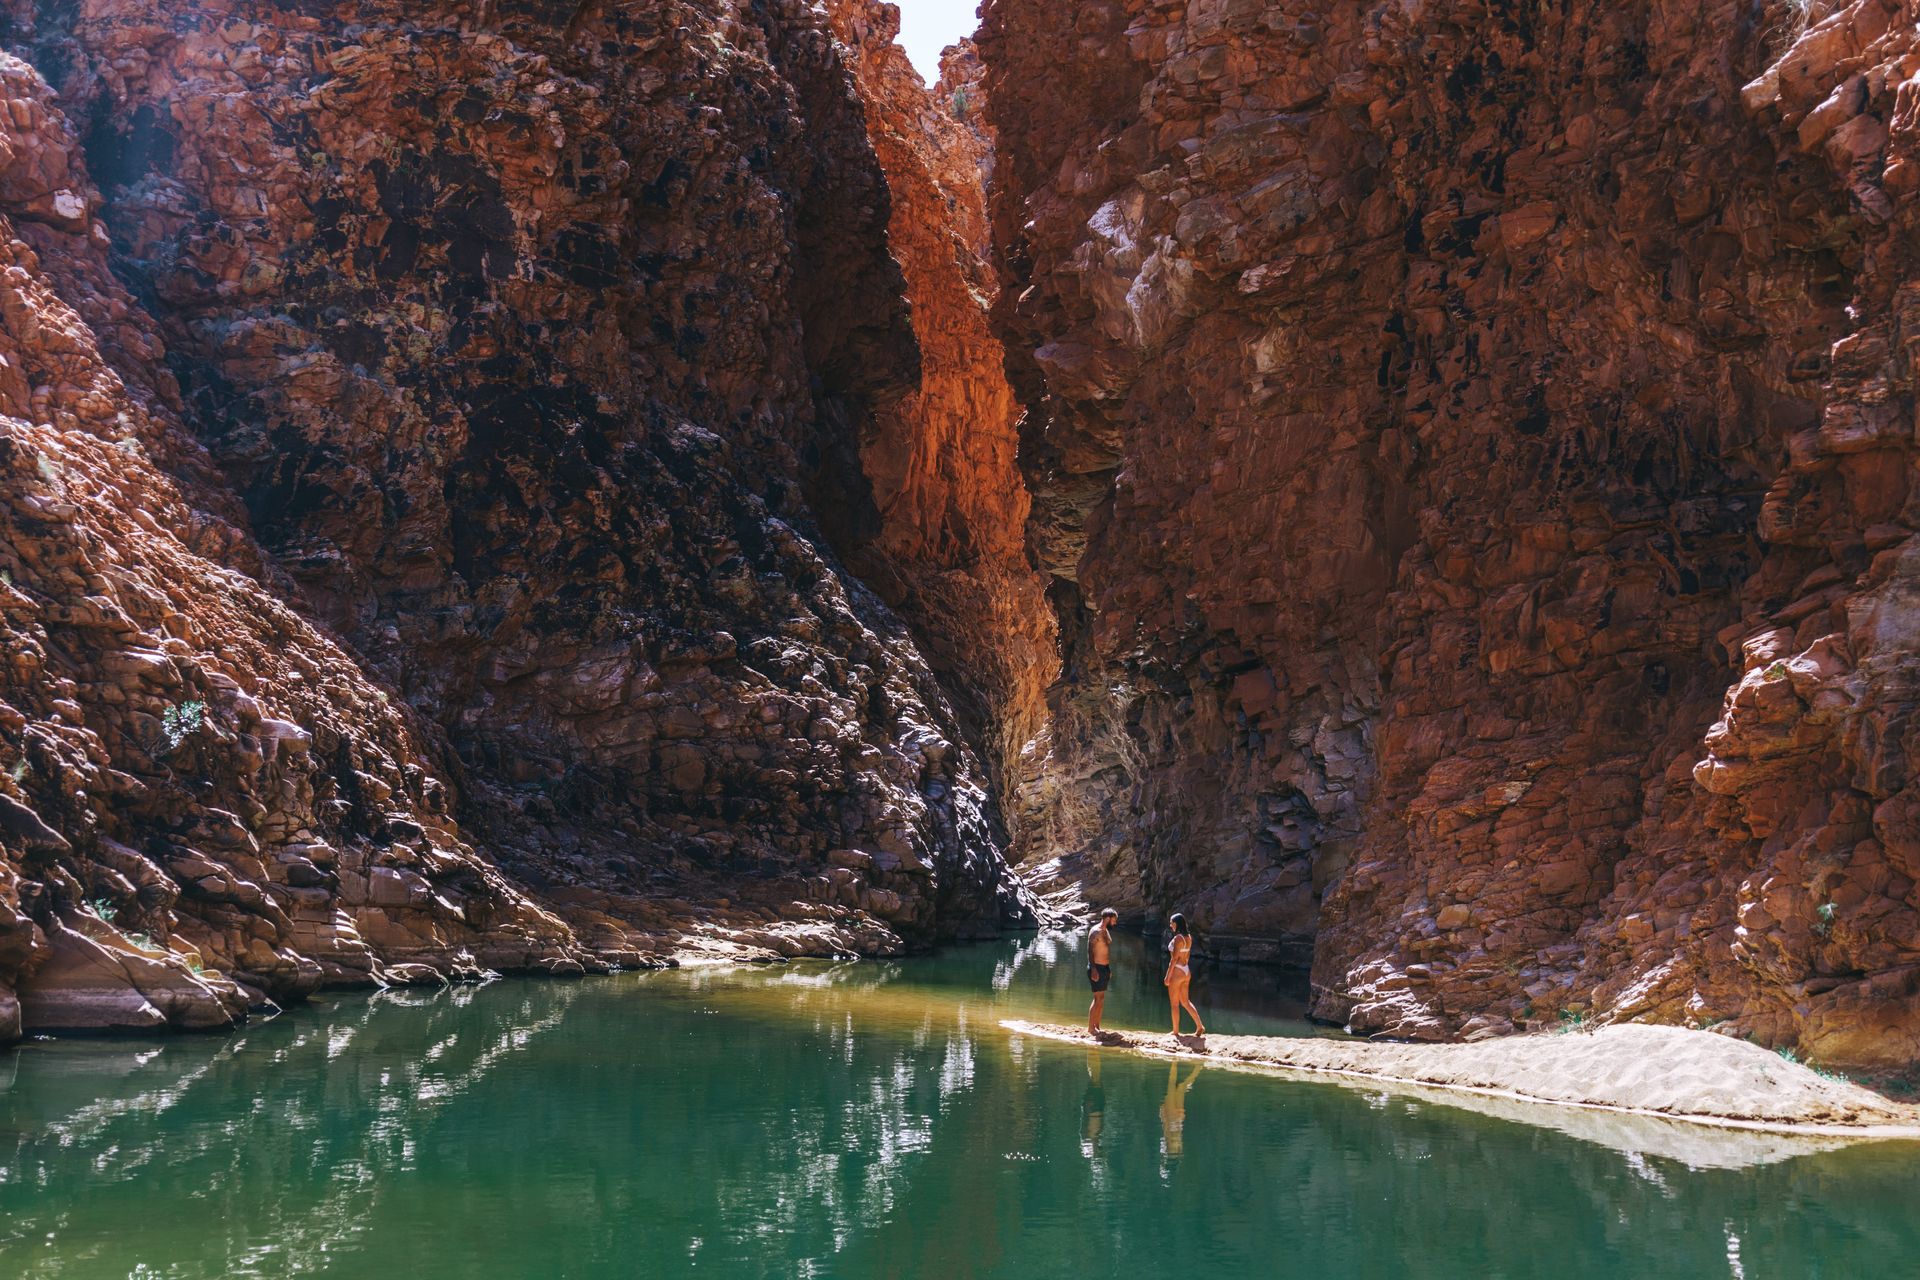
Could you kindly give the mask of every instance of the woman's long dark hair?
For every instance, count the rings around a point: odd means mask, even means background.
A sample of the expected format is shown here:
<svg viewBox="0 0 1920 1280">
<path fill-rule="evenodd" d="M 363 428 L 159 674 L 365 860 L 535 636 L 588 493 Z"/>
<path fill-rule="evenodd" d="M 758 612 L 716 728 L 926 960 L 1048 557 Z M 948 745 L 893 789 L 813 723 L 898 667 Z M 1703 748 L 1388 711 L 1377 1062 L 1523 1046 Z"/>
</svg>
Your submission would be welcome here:
<svg viewBox="0 0 1920 1280">
<path fill-rule="evenodd" d="M 1189 928 L 1184 914 L 1175 912 L 1170 919 L 1171 927 L 1176 935 L 1185 936 L 1191 936 Z"/>
</svg>

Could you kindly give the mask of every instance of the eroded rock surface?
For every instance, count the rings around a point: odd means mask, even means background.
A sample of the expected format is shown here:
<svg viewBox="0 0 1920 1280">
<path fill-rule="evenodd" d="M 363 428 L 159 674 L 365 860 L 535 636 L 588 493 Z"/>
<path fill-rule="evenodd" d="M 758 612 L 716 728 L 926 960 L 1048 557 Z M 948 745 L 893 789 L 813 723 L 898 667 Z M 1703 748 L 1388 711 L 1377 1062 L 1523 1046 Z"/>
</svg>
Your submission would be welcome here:
<svg viewBox="0 0 1920 1280">
<path fill-rule="evenodd" d="M 1317 1012 L 1372 1032 L 1473 1037 L 1573 1015 L 1708 1024 L 1838 1062 L 1888 1064 L 1920 1057 L 1920 519 L 1913 372 L 1917 14 L 1910 0 L 1715 9 L 1657 0 L 1610 6 L 991 0 L 979 51 L 958 47 L 929 91 L 892 44 L 897 13 L 867 0 L 658 3 L 5 0 L 0 99 L 0 1038 L 34 1027 L 216 1025 L 328 982 L 436 981 L 489 967 L 571 972 L 693 949 L 734 956 L 900 948 L 1031 916 L 1001 857 L 1017 844 L 1042 888 L 1135 911 L 1183 906 L 1222 951 L 1314 964 Z"/>
<path fill-rule="evenodd" d="M 1025 402 L 1036 542 L 1061 604 L 1066 666 L 1046 766 L 1025 796 L 1074 854 L 1056 873 L 1156 909 L 1182 906 L 1230 950 L 1314 960 L 1316 1012 L 1362 1029 L 1428 1038 L 1544 1023 L 1563 1011 L 1713 1025 L 1846 1063 L 1920 1057 L 1919 511 L 1913 385 L 1916 10 L 1910 2 L 1710 7 L 1670 0 L 1557 8 L 1471 0 L 1395 5 L 990 1 L 980 39 L 998 151 L 993 215 L 1006 277 L 997 319 Z"/>
<path fill-rule="evenodd" d="M 730 955 L 897 949 L 1026 917 L 981 756 L 992 720 L 1037 692 L 988 667 L 971 740 L 906 625 L 840 564 L 833 545 L 943 572 L 896 594 L 937 642 L 1004 625 L 1043 645 L 1045 618 L 1013 573 L 1021 502 L 1009 450 L 1012 398 L 918 413 L 910 406 L 959 397 L 935 342 L 924 368 L 900 267 L 888 248 L 889 195 L 846 64 L 822 14 L 789 0 L 758 6 L 244 1 L 15 3 L 6 7 L 0 126 L 0 628 L 0 1028 L 209 1023 L 328 982 L 428 981 L 485 967 L 569 971 L 700 947 Z M 977 409 L 993 420 L 960 454 L 992 487 L 943 474 L 910 433 Z M 875 484 L 861 456 L 911 460 Z M 979 275 L 977 230 L 950 269 Z M 921 332 L 982 321 L 980 301 Z"/>
<path fill-rule="evenodd" d="M 888 232 L 891 251 L 903 271 L 921 358 L 919 388 L 869 417 L 860 441 L 861 467 L 872 487 L 875 520 L 848 555 L 859 576 L 916 623 L 945 685 L 961 694 L 961 708 L 986 731 L 995 770 L 1009 784 L 1021 775 L 1020 753 L 1044 726 L 1046 690 L 1058 672 L 1054 619 L 1024 545 L 1029 502 L 1016 457 L 1022 408 L 1006 378 L 1004 354 L 987 315 L 997 292 L 983 188 L 993 163 L 978 62 L 969 43 L 948 49 L 941 80 L 929 92 L 897 43 L 899 9 L 873 0 L 835 0 L 827 7 L 837 33 L 849 50 L 873 148 L 886 174 L 892 201 Z"/>
</svg>

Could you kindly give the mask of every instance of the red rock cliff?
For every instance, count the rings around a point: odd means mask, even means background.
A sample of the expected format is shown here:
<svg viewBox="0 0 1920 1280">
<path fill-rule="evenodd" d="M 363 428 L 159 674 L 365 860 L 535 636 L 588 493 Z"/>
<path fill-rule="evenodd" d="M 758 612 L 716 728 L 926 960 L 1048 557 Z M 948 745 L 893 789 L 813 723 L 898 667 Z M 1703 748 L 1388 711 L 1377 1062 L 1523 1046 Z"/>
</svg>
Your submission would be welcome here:
<svg viewBox="0 0 1920 1280">
<path fill-rule="evenodd" d="M 947 50 L 947 76 L 929 92 L 897 43 L 898 7 L 869 0 L 833 0 L 827 11 L 847 49 L 866 115 L 867 129 L 892 194 L 888 233 L 891 252 L 902 268 L 921 357 L 919 388 L 870 416 L 859 448 L 878 519 L 849 558 L 851 566 L 890 603 L 915 619 L 937 669 L 977 722 L 990 727 L 995 768 L 1009 781 L 1018 773 L 1020 750 L 1042 729 L 1046 691 L 1058 670 L 1053 617 L 1024 547 L 1029 501 L 1016 459 L 1021 408 L 1004 373 L 1005 357 L 987 316 L 996 291 L 983 184 L 992 164 L 977 63 L 967 45 Z"/>
<path fill-rule="evenodd" d="M 905 626 L 842 565 L 834 546 L 937 575 L 894 593 L 949 656 L 1003 624 L 1039 645 L 1045 629 L 1010 552 L 1022 512 L 1006 444 L 1011 398 L 946 370 L 954 344 L 917 346 L 900 266 L 888 249 L 889 196 L 842 53 L 820 14 L 797 3 L 608 5 L 512 0 L 31 4 L 6 5 L 0 227 L 0 571 L 0 1037 L 32 1027 L 224 1022 L 262 996 L 294 997 L 322 982 L 425 979 L 475 966 L 574 969 L 704 943 L 743 952 L 884 951 L 1025 916 L 979 750 Z M 1031 713 L 1033 692 L 984 662 L 980 718 Z M 914 301 L 935 323 L 982 334 L 980 310 Z"/>
<path fill-rule="evenodd" d="M 1911 3 L 1715 6 L 1660 0 L 1569 7 L 1472 0 L 1387 4 L 990 0 L 980 40 L 998 152 L 993 215 L 1005 276 L 998 320 L 1025 403 L 1036 544 L 1056 581 L 1067 653 L 1048 770 L 1075 785 L 1030 790 L 1079 854 L 1068 875 L 1153 908 L 1184 907 L 1226 947 L 1313 958 L 1316 1011 L 1366 1030 L 1425 1036 L 1552 1022 L 1562 1012 L 1719 1025 L 1840 1062 L 1902 1062 L 1920 1054 L 1920 504 L 1911 359 L 1920 303 L 1915 251 L 1916 13 Z"/>
</svg>

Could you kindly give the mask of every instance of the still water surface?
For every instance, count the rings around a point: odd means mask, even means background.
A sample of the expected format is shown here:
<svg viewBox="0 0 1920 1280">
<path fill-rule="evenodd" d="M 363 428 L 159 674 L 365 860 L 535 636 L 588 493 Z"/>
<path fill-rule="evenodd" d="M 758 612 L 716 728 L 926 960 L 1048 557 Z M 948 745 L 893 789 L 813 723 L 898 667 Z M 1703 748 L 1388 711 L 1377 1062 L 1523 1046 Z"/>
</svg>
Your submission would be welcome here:
<svg viewBox="0 0 1920 1280">
<path fill-rule="evenodd" d="M 1081 1019 L 1086 993 L 1078 941 L 1045 937 L 950 950 L 921 960 L 639 974 L 333 999 L 224 1037 L 37 1042 L 0 1056 L 0 1274 L 9 1277 L 630 1277 L 668 1275 L 935 1277 L 1154 1274 L 1347 1278 L 1856 1277 L 1920 1274 L 1920 1143 L 1825 1149 L 1563 1109 L 1471 1104 L 1109 1055 L 1007 1035 L 999 1018 Z M 1215 1031 L 1312 1034 L 1260 977 L 1201 986 L 1198 999 Z M 1166 1015 L 1155 966 L 1133 942 L 1118 959 L 1109 1023 L 1158 1028 Z"/>
</svg>

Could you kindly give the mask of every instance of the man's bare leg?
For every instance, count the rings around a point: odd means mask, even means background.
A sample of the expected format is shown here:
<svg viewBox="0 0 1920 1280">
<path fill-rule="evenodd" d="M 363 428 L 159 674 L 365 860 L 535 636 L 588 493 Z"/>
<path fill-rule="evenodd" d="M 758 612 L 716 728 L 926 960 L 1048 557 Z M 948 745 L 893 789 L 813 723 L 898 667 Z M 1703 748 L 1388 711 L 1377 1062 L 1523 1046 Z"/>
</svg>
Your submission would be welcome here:
<svg viewBox="0 0 1920 1280">
<path fill-rule="evenodd" d="M 1099 1034 L 1101 1030 L 1101 1021 L 1106 993 L 1098 992 L 1093 995 L 1089 1011 L 1088 1031 L 1092 1034 Z"/>
</svg>

